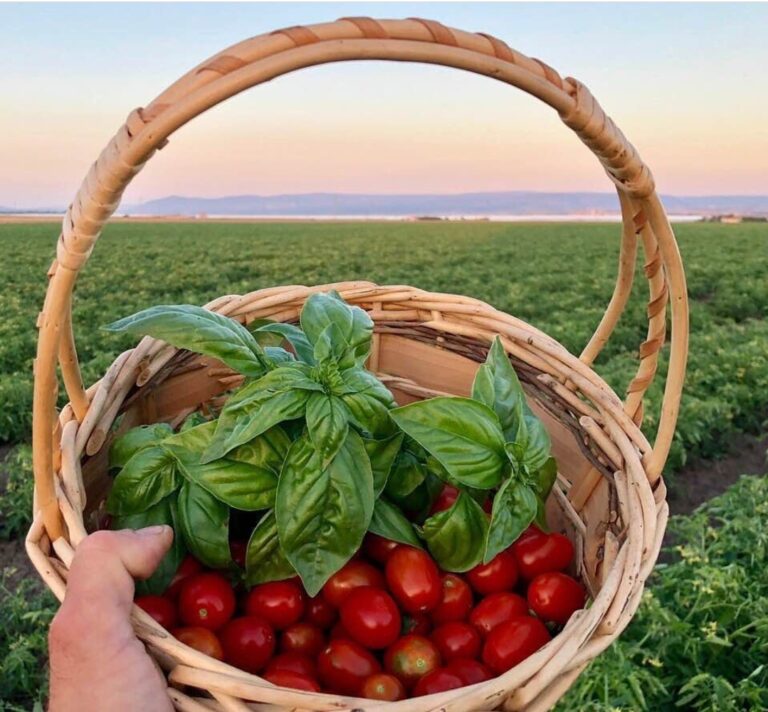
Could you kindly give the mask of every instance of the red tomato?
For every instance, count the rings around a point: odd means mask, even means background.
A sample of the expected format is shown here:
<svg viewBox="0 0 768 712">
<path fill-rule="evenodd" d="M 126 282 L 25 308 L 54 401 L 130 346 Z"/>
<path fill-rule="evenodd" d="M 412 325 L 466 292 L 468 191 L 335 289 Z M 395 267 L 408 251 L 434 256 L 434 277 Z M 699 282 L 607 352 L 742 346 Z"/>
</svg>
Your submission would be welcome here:
<svg viewBox="0 0 768 712">
<path fill-rule="evenodd" d="M 496 626 L 514 617 L 528 615 L 528 604 L 524 598 L 514 593 L 502 592 L 489 595 L 480 601 L 470 614 L 469 621 L 479 632 L 483 637 L 487 636 Z"/>
<path fill-rule="evenodd" d="M 412 687 L 423 675 L 438 668 L 441 663 L 439 652 L 433 642 L 424 637 L 412 634 L 404 636 L 391 645 L 387 650 L 384 657 L 384 665 L 387 672 L 393 674 L 408 688 Z"/>
<path fill-rule="evenodd" d="M 520 573 L 524 579 L 531 580 L 541 573 L 564 570 L 570 563 L 573 557 L 574 550 L 572 544 L 568 538 L 561 534 L 553 533 L 548 535 L 534 536 L 529 536 L 513 544 L 512 548 Z"/>
<path fill-rule="evenodd" d="M 510 550 L 504 550 L 487 564 L 480 564 L 467 572 L 466 577 L 475 591 L 482 595 L 511 590 L 518 581 L 518 573 L 514 556 Z"/>
<path fill-rule="evenodd" d="M 473 599 L 471 588 L 460 576 L 451 573 L 442 577 L 442 584 L 441 601 L 431 612 L 432 621 L 437 625 L 451 621 L 465 620 L 472 607 Z"/>
<path fill-rule="evenodd" d="M 267 662 L 271 657 L 275 648 L 275 634 L 270 625 L 264 620 L 255 616 L 247 616 L 233 619 L 219 632 L 226 662 L 252 673 L 258 672 Z"/>
<path fill-rule="evenodd" d="M 356 560 L 351 560 L 330 578 L 323 587 L 322 592 L 323 598 L 334 607 L 338 608 L 352 589 L 364 586 L 370 586 L 383 589 L 385 585 L 383 574 L 367 562 Z"/>
<path fill-rule="evenodd" d="M 445 663 L 458 658 L 475 658 L 479 655 L 481 647 L 481 638 L 476 629 L 467 623 L 456 621 L 452 621 L 439 626 L 432 634 L 431 638 L 440 653 L 442 659 Z"/>
<path fill-rule="evenodd" d="M 178 604 L 181 620 L 187 626 L 200 626 L 214 630 L 218 629 L 231 618 L 235 610 L 236 601 L 232 587 L 226 578 L 218 573 L 195 573 L 182 581 Z"/>
<path fill-rule="evenodd" d="M 400 545 L 399 543 L 371 533 L 367 533 L 365 538 L 363 546 L 365 554 L 372 560 L 383 565 L 389 557 L 394 549 Z"/>
<path fill-rule="evenodd" d="M 311 677 L 315 677 L 317 673 L 315 663 L 309 656 L 292 652 L 280 654 L 271 659 L 265 669 L 265 674 L 271 673 L 280 670 L 288 671 Z"/>
<path fill-rule="evenodd" d="M 367 650 L 353 641 L 346 639 L 337 639 L 331 641 L 318 658 L 318 670 L 321 681 L 329 689 L 342 694 L 357 695 L 365 679 L 381 670 L 381 666 L 375 657 Z"/>
<path fill-rule="evenodd" d="M 285 629 L 282 634 L 280 644 L 281 651 L 299 653 L 313 657 L 317 656 L 325 646 L 325 637 L 322 631 L 316 626 L 306 623 L 300 622 L 292 625 Z"/>
<path fill-rule="evenodd" d="M 462 687 L 464 684 L 459 676 L 445 668 L 439 668 L 423 676 L 416 684 L 413 691 L 414 696 L 428 695 Z"/>
<path fill-rule="evenodd" d="M 224 655 L 221 643 L 215 633 L 206 628 L 198 627 L 175 628 L 171 632 L 174 637 L 186 645 L 202 653 L 218 660 L 223 660 Z"/>
<path fill-rule="evenodd" d="M 329 639 L 333 640 L 341 638 L 344 639 L 350 639 L 350 635 L 344 627 L 341 621 L 338 621 L 331 629 L 329 635 Z"/>
<path fill-rule="evenodd" d="M 320 686 L 314 678 L 287 670 L 276 670 L 263 675 L 264 679 L 279 687 L 290 688 L 311 692 L 321 692 Z"/>
<path fill-rule="evenodd" d="M 168 631 L 177 625 L 177 612 L 174 603 L 169 599 L 163 596 L 153 595 L 146 595 L 136 598 L 134 602 L 145 611 L 157 622 Z"/>
<path fill-rule="evenodd" d="M 234 540 L 230 542 L 230 551 L 233 561 L 241 568 L 245 568 L 245 561 L 247 549 L 247 542 L 240 540 Z"/>
<path fill-rule="evenodd" d="M 530 524 L 526 529 L 514 543 L 516 544 L 526 540 L 531 537 L 540 536 L 547 536 L 547 534 L 534 524 Z"/>
<path fill-rule="evenodd" d="M 442 587 L 438 569 L 434 561 L 422 550 L 403 545 L 397 548 L 388 559 L 385 570 L 387 582 L 390 590 L 402 608 L 409 613 L 425 612 L 434 609 L 440 602 L 442 595 Z"/>
<path fill-rule="evenodd" d="M 561 624 L 565 624 L 573 613 L 584 606 L 586 598 L 586 591 L 580 583 L 566 574 L 559 572 L 551 572 L 538 575 L 529 585 L 527 593 L 528 602 L 532 610 L 543 620 Z"/>
<path fill-rule="evenodd" d="M 383 590 L 370 587 L 358 587 L 349 593 L 344 600 L 340 609 L 341 621 L 352 639 L 368 648 L 379 649 L 387 647 L 399 637 L 401 626 L 401 616 L 396 604 L 390 595 Z"/>
<path fill-rule="evenodd" d="M 430 619 L 426 614 L 419 613 L 413 614 L 406 614 L 402 616 L 401 634 L 404 635 L 412 633 L 415 634 L 425 636 L 431 631 L 432 627 Z"/>
<path fill-rule="evenodd" d="M 173 599 L 177 598 L 180 592 L 181 586 L 181 581 L 191 575 L 202 571 L 202 565 L 195 558 L 188 554 L 184 558 L 165 593 L 165 595 Z"/>
<path fill-rule="evenodd" d="M 326 601 L 320 596 L 308 600 L 305 609 L 305 621 L 322 629 L 329 629 L 334 623 L 337 616 L 336 610 Z"/>
<path fill-rule="evenodd" d="M 361 696 L 370 699 L 389 701 L 395 701 L 405 699 L 406 691 L 403 685 L 395 676 L 384 673 L 377 673 L 366 678 L 363 684 L 360 692 Z"/>
<path fill-rule="evenodd" d="M 433 503 L 429 513 L 431 516 L 439 512 L 444 511 L 452 507 L 459 495 L 459 491 L 456 487 L 446 484 L 444 484 L 443 488 L 437 496 Z"/>
<path fill-rule="evenodd" d="M 291 581 L 276 581 L 259 585 L 253 588 L 248 595 L 245 606 L 247 614 L 262 617 L 276 629 L 280 630 L 298 622 L 304 611 L 304 595 L 300 587 Z"/>
<path fill-rule="evenodd" d="M 489 680 L 493 677 L 491 671 L 476 659 L 458 658 L 450 662 L 445 668 L 459 677 L 464 685 L 470 685 Z"/>
<path fill-rule="evenodd" d="M 497 626 L 487 637 L 482 653 L 482 660 L 495 674 L 502 674 L 531 655 L 547 643 L 550 639 L 550 635 L 544 624 L 538 619 L 531 616 L 521 616 L 510 620 Z"/>
</svg>

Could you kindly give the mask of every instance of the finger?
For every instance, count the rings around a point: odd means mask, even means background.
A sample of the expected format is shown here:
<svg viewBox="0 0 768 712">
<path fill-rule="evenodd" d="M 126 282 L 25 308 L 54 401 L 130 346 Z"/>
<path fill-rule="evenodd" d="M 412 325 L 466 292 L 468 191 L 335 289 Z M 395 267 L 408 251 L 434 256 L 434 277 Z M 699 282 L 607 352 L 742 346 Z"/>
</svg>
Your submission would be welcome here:
<svg viewBox="0 0 768 712">
<path fill-rule="evenodd" d="M 129 609 L 134 593 L 134 578 L 147 578 L 155 570 L 171 544 L 173 532 L 169 526 L 156 526 L 138 530 L 104 531 L 95 532 L 82 541 L 76 551 L 70 570 L 66 601 L 74 600 L 108 602 L 124 610 Z"/>
</svg>

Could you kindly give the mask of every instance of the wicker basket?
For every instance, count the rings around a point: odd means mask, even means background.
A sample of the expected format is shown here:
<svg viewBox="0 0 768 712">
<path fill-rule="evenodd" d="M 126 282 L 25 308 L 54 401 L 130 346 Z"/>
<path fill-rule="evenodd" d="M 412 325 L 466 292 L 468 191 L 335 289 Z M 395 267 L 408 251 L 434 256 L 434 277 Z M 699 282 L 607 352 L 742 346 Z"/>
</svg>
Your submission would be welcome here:
<svg viewBox="0 0 768 712">
<path fill-rule="evenodd" d="M 47 584 L 62 600 L 74 548 L 97 524 L 111 481 L 107 474 L 107 455 L 116 417 L 122 415 L 119 431 L 145 422 L 176 422 L 238 383 L 238 376 L 217 363 L 148 338 L 118 357 L 98 383 L 83 389 L 71 326 L 72 293 L 78 273 L 131 178 L 176 129 L 205 110 L 246 89 L 299 68 L 336 61 L 371 59 L 433 63 L 483 74 L 519 88 L 549 104 L 595 154 L 618 189 L 623 221 L 618 281 L 604 317 L 579 358 L 530 325 L 469 297 L 430 293 L 408 286 L 379 286 L 363 281 L 313 287 L 284 286 L 216 299 L 207 307 L 244 322 L 264 318 L 294 322 L 305 299 L 314 291 L 336 288 L 346 300 L 367 310 L 376 324 L 370 365 L 402 403 L 439 394 L 465 395 L 494 335 L 499 333 L 535 410 L 548 426 L 560 472 L 547 506 L 550 524 L 576 542 L 576 573 L 591 591 L 592 605 L 576 613 L 558 636 L 528 659 L 498 678 L 471 687 L 390 704 L 282 689 L 184 646 L 137 607 L 132 611 L 136 632 L 169 676 L 168 694 L 180 710 L 362 709 L 395 712 L 435 710 L 542 710 L 554 704 L 595 656 L 609 646 L 631 619 L 659 550 L 668 512 L 661 472 L 673 437 L 685 368 L 688 324 L 685 280 L 678 249 L 650 173 L 635 150 L 578 80 L 563 78 L 543 62 L 523 56 L 494 37 L 449 29 L 433 21 L 348 18 L 331 23 L 285 29 L 244 41 L 211 58 L 180 79 L 145 108 L 134 110 L 91 168 L 65 217 L 42 314 L 35 374 L 33 443 L 35 482 L 34 522 L 27 537 L 27 552 Z M 589 367 L 610 336 L 629 298 L 639 238 L 643 245 L 649 290 L 647 340 L 640 345 L 638 370 L 623 402 Z M 665 335 L 667 306 L 671 313 L 670 362 L 658 433 L 652 446 L 641 433 L 642 398 L 654 375 Z M 57 360 L 71 402 L 56 414 Z"/>
</svg>

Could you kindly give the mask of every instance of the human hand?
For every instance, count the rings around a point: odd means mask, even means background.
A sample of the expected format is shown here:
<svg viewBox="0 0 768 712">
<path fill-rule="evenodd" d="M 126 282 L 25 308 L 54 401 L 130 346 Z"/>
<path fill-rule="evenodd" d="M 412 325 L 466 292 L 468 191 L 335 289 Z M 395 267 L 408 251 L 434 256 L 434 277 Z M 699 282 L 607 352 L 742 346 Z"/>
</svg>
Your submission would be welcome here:
<svg viewBox="0 0 768 712">
<path fill-rule="evenodd" d="M 134 578 L 147 578 L 152 574 L 171 544 L 174 532 L 168 526 L 155 526 L 135 531 L 99 531 L 90 535 L 78 546 L 70 569 L 65 600 L 52 622 L 49 633 L 51 680 L 49 712 L 135 712 L 167 712 L 173 709 L 167 694 L 167 684 L 162 674 L 133 631 L 129 618 L 134 594 Z"/>
</svg>

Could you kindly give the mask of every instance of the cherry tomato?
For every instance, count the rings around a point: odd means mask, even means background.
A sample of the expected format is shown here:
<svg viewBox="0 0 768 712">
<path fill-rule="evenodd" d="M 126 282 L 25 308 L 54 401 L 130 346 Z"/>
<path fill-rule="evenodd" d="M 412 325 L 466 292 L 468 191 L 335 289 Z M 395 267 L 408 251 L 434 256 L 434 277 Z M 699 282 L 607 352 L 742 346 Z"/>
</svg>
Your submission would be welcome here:
<svg viewBox="0 0 768 712">
<path fill-rule="evenodd" d="M 247 614 L 262 617 L 276 629 L 280 630 L 298 622 L 304 611 L 304 595 L 300 587 L 291 581 L 275 581 L 256 586 L 250 592 L 247 598 L 245 607 Z"/>
<path fill-rule="evenodd" d="M 314 678 L 287 670 L 279 669 L 263 675 L 264 679 L 279 687 L 290 688 L 311 692 L 320 692 L 321 690 L 319 683 Z"/>
<path fill-rule="evenodd" d="M 283 632 L 281 637 L 280 646 L 281 651 L 286 652 L 291 652 L 304 654 L 315 658 L 325 646 L 325 637 L 322 631 L 318 627 L 308 623 L 303 623 L 299 622 L 287 627 Z"/>
<path fill-rule="evenodd" d="M 136 598 L 134 602 L 145 611 L 157 622 L 168 631 L 177 625 L 177 612 L 174 603 L 169 599 L 163 596 L 153 595 L 144 595 Z"/>
<path fill-rule="evenodd" d="M 440 626 L 433 631 L 431 638 L 440 653 L 442 659 L 445 663 L 458 658 L 475 658 L 479 655 L 481 647 L 481 640 L 480 635 L 476 629 L 467 623 L 456 621 L 451 621 Z"/>
<path fill-rule="evenodd" d="M 254 616 L 247 616 L 233 619 L 223 627 L 220 633 L 220 638 L 224 652 L 224 657 L 227 662 L 248 672 L 258 672 L 267 662 L 271 657 L 275 648 L 275 635 L 271 626 L 264 619 Z"/>
<path fill-rule="evenodd" d="M 529 585 L 527 593 L 528 602 L 532 610 L 543 620 L 561 624 L 565 624 L 573 613 L 584 606 L 586 598 L 586 591 L 580 583 L 566 574 L 559 572 L 551 572 L 538 575 Z"/>
<path fill-rule="evenodd" d="M 427 612 L 435 608 L 440 602 L 442 595 L 442 587 L 438 569 L 434 561 L 422 550 L 403 545 L 397 548 L 388 559 L 385 570 L 387 582 L 390 590 L 402 608 L 409 613 Z"/>
<path fill-rule="evenodd" d="M 547 536 L 547 534 L 534 524 L 530 524 L 526 529 L 514 543 L 516 544 L 526 540 L 531 537 L 540 536 Z"/>
<path fill-rule="evenodd" d="M 476 659 L 458 658 L 451 661 L 445 668 L 459 677 L 464 685 L 470 685 L 489 680 L 493 677 L 491 671 Z"/>
<path fill-rule="evenodd" d="M 352 639 L 368 648 L 378 649 L 387 647 L 399 637 L 401 626 L 401 616 L 396 604 L 390 595 L 383 590 L 370 587 L 357 587 L 346 596 L 340 610 L 342 625 Z"/>
<path fill-rule="evenodd" d="M 341 639 L 350 639 L 351 637 L 347 631 L 340 620 L 331 628 L 329 635 L 329 640 Z"/>
<path fill-rule="evenodd" d="M 446 483 L 438 494 L 433 503 L 429 513 L 431 516 L 437 513 L 451 508 L 458 497 L 460 491 L 455 487 L 447 484 Z"/>
<path fill-rule="evenodd" d="M 495 674 L 502 674 L 531 655 L 547 643 L 550 639 L 550 635 L 544 624 L 538 619 L 531 616 L 523 616 L 514 618 L 499 625 L 488 635 L 482 653 L 482 660 Z"/>
<path fill-rule="evenodd" d="M 226 623 L 234 614 L 236 602 L 234 592 L 228 580 L 220 574 L 210 572 L 194 574 L 182 580 L 178 603 L 181 621 L 188 626 L 200 626 L 216 630 Z"/>
<path fill-rule="evenodd" d="M 451 573 L 442 577 L 442 584 L 441 601 L 431 612 L 432 621 L 437 625 L 451 621 L 465 620 L 472 607 L 473 599 L 471 588 L 460 576 Z"/>
<path fill-rule="evenodd" d="M 464 684 L 459 676 L 445 668 L 438 668 L 422 677 L 416 684 L 413 691 L 414 696 L 428 695 L 462 687 Z"/>
<path fill-rule="evenodd" d="M 305 621 L 322 629 L 328 629 L 333 625 L 337 617 L 337 612 L 321 595 L 308 600 L 305 609 Z"/>
<path fill-rule="evenodd" d="M 371 533 L 367 533 L 365 538 L 363 548 L 366 555 L 372 560 L 380 564 L 384 564 L 394 550 L 400 545 L 399 543 Z"/>
<path fill-rule="evenodd" d="M 271 659 L 265 669 L 265 674 L 281 670 L 289 671 L 310 677 L 316 677 L 317 672 L 315 663 L 309 656 L 292 652 L 280 654 Z"/>
<path fill-rule="evenodd" d="M 352 589 L 363 586 L 370 586 L 378 588 L 385 588 L 385 582 L 381 572 L 370 564 L 359 560 L 351 560 L 330 578 L 323 587 L 322 592 L 323 597 L 328 603 L 337 608 L 341 606 L 344 599 Z"/>
<path fill-rule="evenodd" d="M 406 691 L 403 685 L 395 676 L 384 673 L 377 673 L 366 678 L 363 684 L 360 692 L 361 696 L 366 698 L 387 701 L 395 701 L 405 699 Z"/>
<path fill-rule="evenodd" d="M 504 550 L 487 564 L 480 564 L 467 572 L 466 577 L 475 591 L 482 595 L 511 590 L 518 581 L 518 572 L 514 556 L 510 550 Z"/>
<path fill-rule="evenodd" d="M 399 639 L 388 648 L 384 657 L 384 664 L 386 671 L 396 676 L 407 688 L 411 688 L 422 676 L 438 668 L 441 663 L 439 651 L 432 641 L 422 636 L 411 634 Z"/>
<path fill-rule="evenodd" d="M 247 542 L 240 540 L 230 541 L 230 551 L 233 561 L 241 568 L 245 569 L 245 561 L 247 549 Z"/>
<path fill-rule="evenodd" d="M 184 558 L 165 593 L 165 595 L 173 599 L 177 598 L 180 592 L 181 586 L 181 582 L 186 578 L 191 575 L 202 571 L 202 565 L 195 558 L 188 554 Z"/>
<path fill-rule="evenodd" d="M 574 550 L 572 544 L 568 538 L 561 534 L 553 533 L 548 535 L 534 536 L 529 536 L 513 544 L 512 548 L 521 576 L 527 580 L 531 580 L 541 573 L 564 570 L 570 563 L 573 557 Z"/>
<path fill-rule="evenodd" d="M 528 603 L 524 598 L 514 593 L 503 592 L 490 595 L 481 600 L 471 612 L 469 618 L 470 623 L 474 626 L 483 637 L 487 636 L 496 626 L 512 618 L 528 614 Z"/>
<path fill-rule="evenodd" d="M 174 628 L 171 632 L 174 637 L 186 645 L 202 653 L 218 660 L 224 660 L 224 654 L 221 643 L 215 633 L 206 628 L 199 627 Z"/>
<path fill-rule="evenodd" d="M 331 640 L 318 658 L 318 670 L 320 679 L 326 687 L 341 694 L 357 695 L 365 679 L 381 670 L 381 666 L 375 657 L 367 650 L 352 640 L 344 639 Z"/>
<path fill-rule="evenodd" d="M 406 614 L 402 616 L 401 634 L 404 635 L 411 633 L 424 636 L 428 635 L 432 629 L 432 625 L 430 619 L 427 614 L 419 613 L 413 614 Z"/>
</svg>

